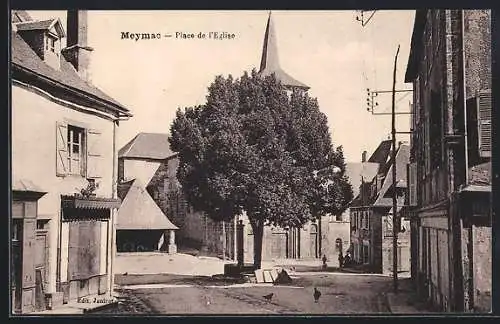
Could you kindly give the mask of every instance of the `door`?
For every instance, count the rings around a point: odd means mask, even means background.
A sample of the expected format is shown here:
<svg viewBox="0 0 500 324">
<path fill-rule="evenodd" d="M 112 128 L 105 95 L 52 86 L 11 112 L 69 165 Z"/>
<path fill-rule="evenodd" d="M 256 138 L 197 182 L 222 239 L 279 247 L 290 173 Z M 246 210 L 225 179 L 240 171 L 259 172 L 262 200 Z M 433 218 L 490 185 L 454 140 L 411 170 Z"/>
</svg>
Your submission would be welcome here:
<svg viewBox="0 0 500 324">
<path fill-rule="evenodd" d="M 45 309 L 45 294 L 47 290 L 48 284 L 49 271 L 48 267 L 49 261 L 48 255 L 49 249 L 48 230 L 37 230 L 36 234 L 35 253 L 35 278 L 36 284 L 35 288 L 36 302 L 36 306 L 37 310 L 41 310 Z M 40 228 L 39 223 L 36 227 Z"/>
<path fill-rule="evenodd" d="M 21 310 L 22 284 L 22 237 L 22 219 L 13 219 L 11 234 L 12 241 L 11 239 L 12 256 L 11 260 L 12 264 L 11 273 L 11 284 L 13 297 L 12 303 L 13 307 L 12 311 L 18 314 Z"/>
<path fill-rule="evenodd" d="M 318 235 L 317 226 L 316 224 L 312 224 L 311 226 L 310 233 L 310 253 L 311 257 L 316 258 L 318 258 L 318 248 L 317 250 L 318 242 Z"/>
<path fill-rule="evenodd" d="M 285 233 L 273 233 L 271 237 L 272 242 L 271 243 L 271 258 L 274 259 L 282 259 L 286 258 L 287 254 L 287 247 L 286 249 L 287 243 L 287 234 Z"/>
</svg>

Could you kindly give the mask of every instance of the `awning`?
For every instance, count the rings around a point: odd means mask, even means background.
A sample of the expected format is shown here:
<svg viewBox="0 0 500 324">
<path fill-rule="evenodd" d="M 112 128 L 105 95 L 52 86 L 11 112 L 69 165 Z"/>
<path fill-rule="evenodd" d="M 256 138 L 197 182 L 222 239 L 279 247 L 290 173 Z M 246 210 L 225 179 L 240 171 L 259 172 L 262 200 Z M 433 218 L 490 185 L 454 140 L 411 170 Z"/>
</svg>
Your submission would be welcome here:
<svg viewBox="0 0 500 324">
<path fill-rule="evenodd" d="M 44 196 L 47 192 L 39 186 L 32 182 L 31 180 L 18 178 L 13 174 L 12 185 L 13 200 L 21 200 L 32 201 L 37 200 Z"/>
<path fill-rule="evenodd" d="M 13 176 L 12 190 L 14 191 L 35 192 L 42 193 L 46 193 L 46 191 L 44 190 L 39 186 L 34 183 L 30 180 L 26 179 L 17 179 Z"/>
<path fill-rule="evenodd" d="M 93 197 L 93 196 L 88 197 L 80 196 L 62 196 L 61 199 L 63 208 L 89 209 L 112 209 L 119 208 L 121 204 L 121 200 L 112 198 Z"/>
</svg>

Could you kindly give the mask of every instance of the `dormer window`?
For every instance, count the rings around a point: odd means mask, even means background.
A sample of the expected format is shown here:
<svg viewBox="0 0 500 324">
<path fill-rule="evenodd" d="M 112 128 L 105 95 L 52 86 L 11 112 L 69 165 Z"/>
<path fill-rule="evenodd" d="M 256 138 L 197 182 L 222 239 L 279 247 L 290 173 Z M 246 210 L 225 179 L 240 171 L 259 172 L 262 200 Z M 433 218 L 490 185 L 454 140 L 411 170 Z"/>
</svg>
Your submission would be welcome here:
<svg viewBox="0 0 500 324">
<path fill-rule="evenodd" d="M 46 50 L 50 50 L 52 52 L 56 53 L 56 44 L 57 40 L 54 36 L 50 35 L 47 35 L 46 40 Z"/>
<path fill-rule="evenodd" d="M 60 67 L 60 40 L 66 35 L 59 19 L 48 19 L 50 20 L 21 22 L 16 24 L 17 32 L 43 61 L 54 69 L 58 70 Z"/>
</svg>

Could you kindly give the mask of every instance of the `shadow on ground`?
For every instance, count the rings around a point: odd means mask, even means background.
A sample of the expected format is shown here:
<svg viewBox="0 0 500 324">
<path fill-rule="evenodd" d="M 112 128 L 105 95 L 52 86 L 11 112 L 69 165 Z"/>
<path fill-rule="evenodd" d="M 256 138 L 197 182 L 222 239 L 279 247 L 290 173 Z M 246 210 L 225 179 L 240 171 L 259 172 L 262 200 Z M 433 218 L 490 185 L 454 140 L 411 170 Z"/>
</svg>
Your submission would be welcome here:
<svg viewBox="0 0 500 324">
<path fill-rule="evenodd" d="M 243 283 L 247 281 L 242 277 L 226 277 L 222 275 L 206 276 L 179 275 L 173 274 L 149 274 L 145 275 L 137 274 L 139 275 L 132 274 L 134 275 L 115 275 L 115 283 L 118 285 L 133 285 L 156 284 L 166 284 L 179 285 L 186 284 L 209 285 L 223 285 Z"/>
</svg>

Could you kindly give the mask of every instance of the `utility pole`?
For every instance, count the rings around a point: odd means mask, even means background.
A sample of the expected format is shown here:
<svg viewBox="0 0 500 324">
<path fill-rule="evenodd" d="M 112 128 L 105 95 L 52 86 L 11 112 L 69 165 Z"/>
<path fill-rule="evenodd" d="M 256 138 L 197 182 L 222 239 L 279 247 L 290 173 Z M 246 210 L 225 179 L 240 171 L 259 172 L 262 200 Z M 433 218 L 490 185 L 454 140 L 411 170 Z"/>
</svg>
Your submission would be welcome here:
<svg viewBox="0 0 500 324">
<path fill-rule="evenodd" d="M 365 27 L 369 22 L 370 21 L 377 11 L 378 10 L 372 10 L 372 11 L 368 18 L 365 20 L 364 12 L 368 11 L 366 10 L 361 10 L 360 9 L 359 14 L 356 15 L 356 21 L 357 21 L 361 22 L 362 27 Z"/>
<path fill-rule="evenodd" d="M 393 225 L 393 278 L 394 292 L 398 292 L 398 257 L 397 253 L 398 237 L 398 226 L 399 222 L 397 220 L 397 194 L 396 187 L 397 183 L 396 176 L 396 133 L 395 118 L 396 114 L 395 109 L 396 77 L 397 65 L 397 61 L 400 48 L 399 44 L 397 50 L 395 57 L 393 75 L 392 103 L 392 158 L 393 162 L 392 167 L 393 192 L 392 196 L 393 200 L 393 213 L 392 217 Z"/>
<path fill-rule="evenodd" d="M 405 92 L 414 92 L 410 89 L 402 90 L 396 90 L 396 85 L 397 59 L 399 54 L 400 46 L 398 45 L 397 51 L 395 57 L 393 75 L 393 85 L 392 90 L 380 91 L 373 91 L 367 89 L 368 98 L 367 99 L 367 111 L 374 115 L 391 115 L 392 119 L 391 139 L 392 145 L 392 170 L 393 202 L 392 206 L 393 214 L 393 218 L 392 222 L 393 226 L 393 278 L 394 291 L 398 292 L 398 274 L 397 270 L 398 260 L 397 250 L 398 242 L 398 234 L 400 229 L 397 208 L 397 194 L 396 189 L 397 185 L 396 174 L 396 134 L 411 134 L 413 130 L 407 131 L 396 131 L 396 115 L 413 115 L 412 111 L 404 112 L 396 112 L 396 104 L 395 97 L 396 93 Z M 392 93 L 392 105 L 390 113 L 378 112 L 374 112 L 374 107 L 378 106 L 374 99 L 379 94 L 385 94 Z"/>
</svg>

